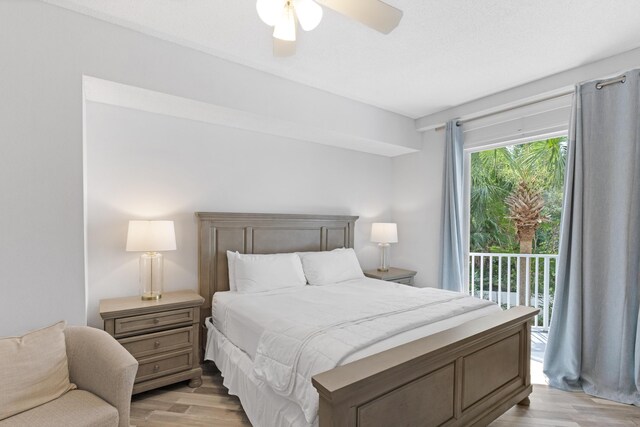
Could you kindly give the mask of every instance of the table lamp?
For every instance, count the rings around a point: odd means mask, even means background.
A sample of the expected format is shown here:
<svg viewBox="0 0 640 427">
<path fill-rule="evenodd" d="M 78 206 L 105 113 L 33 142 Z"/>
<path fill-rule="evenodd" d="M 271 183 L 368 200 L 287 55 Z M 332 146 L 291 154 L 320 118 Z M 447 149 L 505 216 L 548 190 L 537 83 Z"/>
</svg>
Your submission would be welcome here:
<svg viewBox="0 0 640 427">
<path fill-rule="evenodd" d="M 167 221 L 155 220 L 151 221 L 143 220 L 129 220 L 127 239 L 126 251 L 140 251 L 144 253 L 141 255 L 139 265 L 140 271 L 139 280 L 142 294 L 141 296 L 142 300 L 156 300 L 161 298 L 163 289 L 163 257 L 160 251 L 176 250 L 176 243 L 174 225 L 174 221 Z"/>
<path fill-rule="evenodd" d="M 385 272 L 389 270 L 389 251 L 390 243 L 398 243 L 397 230 L 397 223 L 373 223 L 371 233 L 371 241 L 377 243 L 381 251 L 380 265 L 377 270 L 380 271 Z"/>
</svg>

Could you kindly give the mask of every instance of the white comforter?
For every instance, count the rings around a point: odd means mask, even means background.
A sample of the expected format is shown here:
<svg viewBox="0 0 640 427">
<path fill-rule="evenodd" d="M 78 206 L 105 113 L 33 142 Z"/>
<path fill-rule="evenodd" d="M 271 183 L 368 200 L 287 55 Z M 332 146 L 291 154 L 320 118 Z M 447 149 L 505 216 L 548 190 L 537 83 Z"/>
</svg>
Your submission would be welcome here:
<svg viewBox="0 0 640 427">
<path fill-rule="evenodd" d="M 243 296 L 238 300 L 256 308 L 279 307 L 278 313 L 264 328 L 259 340 L 254 358 L 254 373 L 277 393 L 298 404 L 303 411 L 308 422 L 312 423 L 317 415 L 318 403 L 317 393 L 311 383 L 311 376 L 336 367 L 356 351 L 397 334 L 450 317 L 485 308 L 492 303 L 451 292 L 428 288 L 414 288 L 369 279 L 324 286 L 307 286 L 293 290 L 281 290 Z"/>
</svg>

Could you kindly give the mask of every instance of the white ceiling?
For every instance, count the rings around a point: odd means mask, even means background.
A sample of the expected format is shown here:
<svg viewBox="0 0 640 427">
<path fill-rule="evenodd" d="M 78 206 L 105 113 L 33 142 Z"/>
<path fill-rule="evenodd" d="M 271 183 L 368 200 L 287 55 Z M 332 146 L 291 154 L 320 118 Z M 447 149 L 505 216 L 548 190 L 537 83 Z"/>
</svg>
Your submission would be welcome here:
<svg viewBox="0 0 640 427">
<path fill-rule="evenodd" d="M 299 32 L 297 55 L 289 58 L 272 57 L 270 29 L 259 20 L 255 11 L 255 0 L 44 0 L 191 47 L 305 84 L 415 118 L 438 111 L 640 46 L 640 0 L 439 0 L 385 0 L 405 12 L 399 26 L 390 35 L 383 35 L 327 9 L 321 23 L 312 33 Z"/>
</svg>

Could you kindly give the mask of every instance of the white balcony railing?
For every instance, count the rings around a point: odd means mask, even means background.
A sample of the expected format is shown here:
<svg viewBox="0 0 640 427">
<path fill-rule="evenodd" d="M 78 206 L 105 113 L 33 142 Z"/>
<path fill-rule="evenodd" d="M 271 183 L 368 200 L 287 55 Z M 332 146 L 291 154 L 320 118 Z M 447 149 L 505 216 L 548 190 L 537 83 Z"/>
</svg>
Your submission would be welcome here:
<svg viewBox="0 0 640 427">
<path fill-rule="evenodd" d="M 524 274 L 524 286 L 530 298 L 525 298 L 525 305 L 541 308 L 541 314 L 535 318 L 533 326 L 538 329 L 548 330 L 552 310 L 557 273 L 557 263 L 558 255 L 536 254 L 473 253 L 469 253 L 469 279 L 467 291 L 470 295 L 496 302 L 504 308 L 508 308 L 519 305 L 520 296 L 519 285 Z"/>
</svg>

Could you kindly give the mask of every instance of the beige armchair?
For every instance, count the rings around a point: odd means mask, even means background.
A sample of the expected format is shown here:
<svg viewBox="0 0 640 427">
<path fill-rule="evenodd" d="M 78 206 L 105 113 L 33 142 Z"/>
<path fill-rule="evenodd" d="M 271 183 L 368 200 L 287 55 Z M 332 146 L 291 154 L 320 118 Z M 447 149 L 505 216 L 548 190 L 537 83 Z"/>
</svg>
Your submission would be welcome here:
<svg viewBox="0 0 640 427">
<path fill-rule="evenodd" d="M 66 326 L 65 335 L 70 381 L 77 385 L 78 389 L 67 392 L 59 398 L 1 421 L 0 427 L 17 426 L 55 426 L 128 427 L 131 396 L 138 365 L 137 361 L 112 337 L 104 331 L 88 327 Z"/>
</svg>

